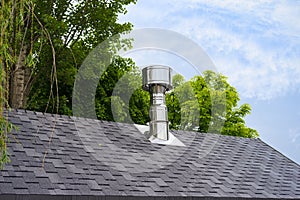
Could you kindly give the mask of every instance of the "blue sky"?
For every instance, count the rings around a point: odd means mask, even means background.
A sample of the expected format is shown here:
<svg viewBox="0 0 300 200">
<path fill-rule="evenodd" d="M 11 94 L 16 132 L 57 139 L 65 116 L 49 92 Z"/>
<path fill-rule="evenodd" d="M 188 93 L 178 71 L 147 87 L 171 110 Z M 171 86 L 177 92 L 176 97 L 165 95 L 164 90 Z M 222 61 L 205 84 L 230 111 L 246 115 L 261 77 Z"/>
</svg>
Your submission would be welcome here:
<svg viewBox="0 0 300 200">
<path fill-rule="evenodd" d="M 128 21 L 134 24 L 134 28 L 162 28 L 178 32 L 198 43 L 209 56 L 216 66 L 218 71 L 228 77 L 228 81 L 238 90 L 242 103 L 249 103 L 252 107 L 252 114 L 246 118 L 247 125 L 259 131 L 261 139 L 293 160 L 300 164 L 300 19 L 300 1 L 294 0 L 287 1 L 271 0 L 245 0 L 241 1 L 235 0 L 227 0 L 223 1 L 211 0 L 138 0 L 137 4 L 128 7 L 128 13 L 124 16 L 120 16 L 120 21 Z M 136 55 L 132 58 L 141 59 L 141 55 Z"/>
</svg>

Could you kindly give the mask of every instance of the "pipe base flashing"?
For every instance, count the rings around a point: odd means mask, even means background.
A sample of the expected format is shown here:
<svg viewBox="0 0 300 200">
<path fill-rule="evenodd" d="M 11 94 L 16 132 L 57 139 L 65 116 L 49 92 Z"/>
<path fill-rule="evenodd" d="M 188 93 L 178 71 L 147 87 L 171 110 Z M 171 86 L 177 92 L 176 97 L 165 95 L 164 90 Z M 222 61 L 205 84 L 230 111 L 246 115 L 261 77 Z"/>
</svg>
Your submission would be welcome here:
<svg viewBox="0 0 300 200">
<path fill-rule="evenodd" d="M 169 139 L 167 140 L 162 140 L 155 137 L 149 134 L 150 127 L 145 125 L 142 125 L 134 124 L 137 129 L 144 135 L 148 138 L 151 143 L 167 145 L 178 146 L 185 146 L 180 140 L 173 135 L 171 131 L 169 131 Z"/>
</svg>

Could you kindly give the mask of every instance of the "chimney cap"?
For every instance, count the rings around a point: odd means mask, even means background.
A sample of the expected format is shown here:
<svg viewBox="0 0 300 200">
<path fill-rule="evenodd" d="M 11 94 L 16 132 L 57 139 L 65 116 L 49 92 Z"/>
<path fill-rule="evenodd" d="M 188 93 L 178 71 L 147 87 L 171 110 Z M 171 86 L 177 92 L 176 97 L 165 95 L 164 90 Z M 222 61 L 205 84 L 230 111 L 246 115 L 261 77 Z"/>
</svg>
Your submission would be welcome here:
<svg viewBox="0 0 300 200">
<path fill-rule="evenodd" d="M 172 68 L 168 67 L 169 66 L 157 65 L 152 65 L 154 66 L 149 66 L 142 69 L 143 85 L 143 89 L 149 91 L 150 86 L 153 85 L 161 85 L 165 87 L 167 91 L 172 89 Z"/>
</svg>

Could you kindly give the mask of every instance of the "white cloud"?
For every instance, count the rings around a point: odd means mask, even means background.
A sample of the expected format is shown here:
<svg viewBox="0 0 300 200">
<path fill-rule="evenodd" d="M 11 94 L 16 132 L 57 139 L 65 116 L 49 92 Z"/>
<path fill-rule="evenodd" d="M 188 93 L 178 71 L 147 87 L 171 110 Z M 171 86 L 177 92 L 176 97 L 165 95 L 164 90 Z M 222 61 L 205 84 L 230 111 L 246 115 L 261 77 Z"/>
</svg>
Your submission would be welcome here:
<svg viewBox="0 0 300 200">
<path fill-rule="evenodd" d="M 276 22 L 280 24 L 281 30 L 283 32 L 289 35 L 293 36 L 300 38 L 300 20 L 299 22 L 300 16 L 300 2 L 298 1 L 284 1 L 281 3 L 276 5 L 272 14 L 272 19 L 276 24 Z"/>
<path fill-rule="evenodd" d="M 251 98 L 266 99 L 270 99 L 287 93 L 300 87 L 300 1 L 256 0 L 258 1 L 246 0 L 242 1 L 230 0 L 223 1 L 211 0 L 163 0 L 159 1 L 139 0 L 135 9 L 133 5 L 129 12 L 131 16 L 127 19 L 137 25 L 137 27 L 165 27 L 179 32 L 191 38 L 200 44 L 203 49 L 207 52 L 220 70 L 222 72 L 229 77 L 230 82 L 237 87 L 242 96 Z"/>
<path fill-rule="evenodd" d="M 292 143 L 295 143 L 297 148 L 300 148 L 300 129 L 298 128 L 293 128 L 295 129 L 290 129 L 289 132 L 289 136 L 291 140 Z"/>
<path fill-rule="evenodd" d="M 251 11 L 258 8 L 259 7 L 263 6 L 262 5 L 271 3 L 273 1 L 267 0 L 255 0 L 257 1 L 247 0 L 240 1 L 234 0 L 227 0 L 223 1 L 215 0 L 208 0 L 210 1 L 204 0 L 185 0 L 185 3 L 204 4 L 216 7 L 219 7 L 227 9 L 234 11 L 243 10 L 251 10 Z"/>
</svg>

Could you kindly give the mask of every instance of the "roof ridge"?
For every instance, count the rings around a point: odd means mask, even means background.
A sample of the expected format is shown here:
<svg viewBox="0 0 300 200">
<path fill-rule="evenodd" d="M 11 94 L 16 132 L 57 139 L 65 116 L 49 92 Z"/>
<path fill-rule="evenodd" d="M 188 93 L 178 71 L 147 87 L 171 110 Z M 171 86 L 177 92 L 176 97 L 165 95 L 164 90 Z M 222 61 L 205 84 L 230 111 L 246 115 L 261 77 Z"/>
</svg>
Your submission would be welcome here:
<svg viewBox="0 0 300 200">
<path fill-rule="evenodd" d="M 51 113 L 47 112 L 36 111 L 24 109 L 9 108 L 9 110 L 8 112 L 25 113 L 37 115 L 37 116 L 40 115 L 58 118 L 68 119 L 77 120 L 81 120 L 98 122 L 105 123 L 112 123 L 117 125 L 120 124 L 133 125 L 134 123 L 119 122 L 104 120 L 91 118 L 78 116 L 73 116 L 68 115 Z M 242 139 L 243 140 L 256 140 L 260 138 L 249 138 L 236 136 L 230 135 L 225 135 L 217 133 L 209 133 L 193 131 L 183 130 L 170 129 L 170 131 L 174 132 L 178 131 L 183 132 L 191 132 L 199 134 L 206 134 L 224 137 L 225 138 L 233 138 L 238 140 Z M 7 108 L 6 108 L 3 110 L 7 112 Z M 139 131 L 138 129 L 135 130 Z"/>
<path fill-rule="evenodd" d="M 255 140 L 260 139 L 259 137 L 255 138 L 241 137 L 240 136 L 226 135 L 218 133 L 214 133 L 210 132 L 209 133 L 201 132 L 193 131 L 183 130 L 179 130 L 171 129 L 171 131 L 187 132 L 192 132 L 196 133 L 205 134 L 215 135 L 227 138 L 242 139 Z"/>
<path fill-rule="evenodd" d="M 57 117 L 65 119 L 79 120 L 92 121 L 106 123 L 122 124 L 126 124 L 128 125 L 133 123 L 119 122 L 112 121 L 97 119 L 91 118 L 78 116 L 68 115 L 58 114 L 45 112 L 29 110 L 25 109 L 9 108 L 10 111 L 8 112 L 14 111 L 18 113 L 31 113 L 35 115 L 42 115 L 52 117 L 58 118 Z M 218 133 L 207 133 L 194 131 L 182 130 L 170 129 L 170 131 L 189 132 L 195 133 L 198 134 L 206 134 L 220 136 L 226 138 L 230 138 L 248 140 L 256 140 L 261 138 L 257 137 L 259 138 L 250 138 L 237 136 L 231 135 L 225 135 Z M 6 110 L 8 109 L 3 109 Z M 143 125 L 145 124 L 140 124 Z"/>
<path fill-rule="evenodd" d="M 130 123 L 123 122 L 119 122 L 104 120 L 98 119 L 86 117 L 77 116 L 69 115 L 59 114 L 46 112 L 23 109 L 9 108 L 10 109 L 5 108 L 4 111 L 9 113 L 13 112 L 18 113 L 26 113 L 36 115 L 40 115 L 52 117 L 57 117 L 65 119 L 72 119 L 90 121 L 94 121 L 106 123 L 124 124 L 132 124 Z"/>
</svg>

